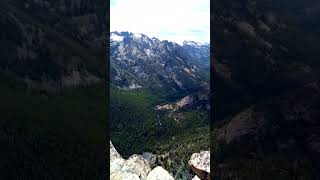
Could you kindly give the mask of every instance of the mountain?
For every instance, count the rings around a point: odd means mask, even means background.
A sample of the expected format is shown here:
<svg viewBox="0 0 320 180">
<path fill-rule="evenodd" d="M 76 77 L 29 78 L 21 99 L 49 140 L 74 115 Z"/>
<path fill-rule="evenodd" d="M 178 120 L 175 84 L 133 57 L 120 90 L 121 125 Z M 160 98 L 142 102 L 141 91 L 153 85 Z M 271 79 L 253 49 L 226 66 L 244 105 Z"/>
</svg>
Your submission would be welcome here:
<svg viewBox="0 0 320 180">
<path fill-rule="evenodd" d="M 181 46 L 176 43 L 167 41 L 161 41 L 156 38 L 150 38 L 147 36 L 142 34 L 125 32 L 111 32 L 110 39 L 110 46 L 111 80 L 113 84 L 122 88 L 131 89 L 143 88 L 156 89 L 164 89 L 174 93 L 181 92 L 192 92 L 198 90 L 199 87 L 206 86 L 209 82 L 205 82 L 201 76 L 202 70 L 198 65 L 193 62 L 193 58 L 184 47 Z"/>
<path fill-rule="evenodd" d="M 217 175 L 223 178 L 234 177 L 242 177 L 244 171 L 253 172 L 263 175 L 267 171 L 266 177 L 277 177 L 285 179 L 290 179 L 293 177 L 311 177 L 314 179 L 319 176 L 318 172 L 319 150 L 319 143 L 320 135 L 319 130 L 320 124 L 318 120 L 319 115 L 318 108 L 320 103 L 319 82 L 316 82 L 306 85 L 291 92 L 271 98 L 268 100 L 251 106 L 231 116 L 227 123 L 218 128 L 218 134 L 217 139 L 224 142 L 224 147 L 220 155 L 223 154 L 224 161 L 225 165 L 217 169 Z M 238 160 L 240 159 L 247 159 L 246 163 Z M 278 172 L 281 168 L 285 173 Z M 258 165 L 259 169 L 253 169 Z M 226 172 L 230 173 L 228 176 Z"/>
<path fill-rule="evenodd" d="M 222 1 L 217 1 L 214 6 L 213 27 L 214 25 L 213 33 L 217 35 L 212 38 L 215 43 L 214 54 L 215 62 L 213 65 L 217 73 L 215 77 L 215 92 L 220 95 L 216 97 L 217 117 L 222 120 L 227 115 L 239 110 L 252 103 L 263 100 L 264 98 L 297 88 L 317 80 L 319 73 L 319 63 L 316 59 L 319 54 L 317 50 L 316 45 L 319 40 L 317 34 L 316 27 L 313 29 L 301 25 L 301 18 L 310 19 L 306 22 L 316 21 L 317 17 L 304 15 L 297 19 L 290 11 L 294 9 L 298 12 L 307 9 L 306 7 L 297 8 L 297 2 L 286 7 L 283 2 L 267 1 L 248 1 L 244 0 L 240 2 Z M 309 0 L 304 6 L 312 7 Z"/>
<path fill-rule="evenodd" d="M 102 1 L 95 2 L 86 0 L 67 0 L 57 1 L 49 0 L 45 1 L 41 0 L 37 1 L 29 0 L 20 3 L 14 0 L 6 0 L 1 3 L 2 9 L 1 13 L 0 26 L 4 28 L 1 32 L 1 47 L 3 51 L 0 56 L 0 70 L 13 75 L 15 79 L 22 81 L 30 86 L 39 89 L 53 90 L 57 88 L 90 84 L 95 84 L 105 80 L 106 69 L 105 67 L 106 63 L 100 60 L 104 58 L 106 52 L 104 48 L 106 44 L 105 40 L 106 32 L 106 13 L 104 8 L 108 4 Z"/>
<path fill-rule="evenodd" d="M 143 34 L 126 32 L 111 32 L 110 37 L 110 68 L 111 92 L 110 96 L 111 116 L 111 139 L 119 152 L 123 157 L 128 158 L 133 154 L 153 154 L 158 157 L 162 157 L 154 164 L 163 167 L 176 179 L 189 179 L 195 175 L 188 171 L 188 161 L 193 153 L 209 149 L 209 69 L 198 63 L 198 60 L 194 57 L 195 53 L 176 43 L 165 40 L 161 41 L 156 38 L 151 38 Z M 198 48 L 197 44 L 190 44 L 187 48 Z M 198 144 L 192 145 L 196 139 Z M 209 64 L 209 57 L 207 61 Z"/>
<path fill-rule="evenodd" d="M 197 65 L 205 68 L 209 68 L 210 66 L 210 45 L 205 43 L 206 44 L 199 43 L 192 41 L 184 41 L 182 46 L 189 54 L 192 58 L 193 62 L 197 64 Z"/>
<path fill-rule="evenodd" d="M 314 157 L 318 155 L 315 148 L 317 143 L 319 114 L 315 113 L 315 108 L 319 106 L 318 98 L 319 64 L 318 58 L 320 54 L 317 47 L 319 42 L 319 25 L 315 22 L 319 20 L 319 3 L 315 1 L 290 1 L 242 0 L 237 2 L 229 0 L 219 0 L 214 2 L 212 19 L 214 50 L 214 68 L 216 73 L 214 77 L 214 90 L 215 119 L 213 131 L 217 137 L 211 141 L 219 139 L 220 143 L 214 142 L 216 146 L 220 148 L 217 152 L 216 161 L 216 178 L 221 179 L 319 179 L 319 165 Z"/>
<path fill-rule="evenodd" d="M 0 126 L 0 143 L 5 145 L 0 154 L 0 158 L 6 165 L 0 167 L 0 179 L 92 179 L 100 179 L 105 177 L 107 164 L 105 160 L 106 128 L 107 115 L 106 70 L 107 60 L 106 55 L 106 42 L 108 22 L 108 2 L 103 0 L 94 1 L 90 0 L 27 0 L 23 1 L 13 0 L 4 0 L 0 2 L 1 7 L 0 14 L 0 46 L 1 50 L 0 59 L 0 96 L 2 100 L 0 104 L 1 111 Z"/>
</svg>

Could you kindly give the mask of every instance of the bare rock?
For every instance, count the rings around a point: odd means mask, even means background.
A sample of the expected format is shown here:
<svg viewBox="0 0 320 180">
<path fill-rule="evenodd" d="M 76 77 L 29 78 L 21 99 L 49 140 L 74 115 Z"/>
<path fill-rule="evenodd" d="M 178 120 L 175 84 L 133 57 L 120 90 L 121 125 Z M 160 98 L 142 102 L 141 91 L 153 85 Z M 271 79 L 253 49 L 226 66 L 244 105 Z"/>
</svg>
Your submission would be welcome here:
<svg viewBox="0 0 320 180">
<path fill-rule="evenodd" d="M 126 160 L 122 158 L 113 145 L 111 141 L 110 142 L 110 179 L 113 180 L 174 180 L 174 178 L 164 169 L 160 166 L 155 167 L 152 171 L 150 164 L 148 160 L 154 157 L 151 153 L 145 153 L 143 154 L 145 157 L 135 154 Z M 170 155 L 165 153 L 164 158 Z"/>
<path fill-rule="evenodd" d="M 201 151 L 200 153 L 196 153 L 192 154 L 192 155 L 189 161 L 189 166 L 190 164 L 191 168 L 200 179 L 210 179 L 210 151 Z"/>
<path fill-rule="evenodd" d="M 148 174 L 151 170 L 151 168 L 148 162 L 140 155 L 132 155 L 125 163 L 121 170 L 121 171 L 132 172 L 138 175 L 142 180 L 146 179 L 146 178 Z"/>
<path fill-rule="evenodd" d="M 132 180 L 138 179 L 145 180 L 148 174 L 151 170 L 151 168 L 148 162 L 140 155 L 133 155 L 128 159 L 126 160 L 122 158 L 113 145 L 111 141 L 110 142 L 110 178 L 113 180 L 121 180 L 134 179 Z"/>
<path fill-rule="evenodd" d="M 111 141 L 110 142 L 110 174 L 113 174 L 115 172 L 120 171 L 125 162 L 125 161 L 120 155 L 114 147 Z"/>
<path fill-rule="evenodd" d="M 148 174 L 147 179 L 148 180 L 174 180 L 174 178 L 164 169 L 160 166 L 158 166 L 155 168 Z"/>
<path fill-rule="evenodd" d="M 113 180 L 140 180 L 139 176 L 137 174 L 130 172 L 117 171 L 115 172 L 110 175 L 110 179 Z"/>
<path fill-rule="evenodd" d="M 202 180 L 197 176 L 198 175 L 194 176 L 195 177 L 191 179 L 193 180 Z"/>
<path fill-rule="evenodd" d="M 193 97 L 189 96 L 185 96 L 185 97 L 181 99 L 181 100 L 176 103 L 176 106 L 178 106 L 178 108 L 184 107 L 184 106 L 192 104 L 193 100 Z"/>
</svg>

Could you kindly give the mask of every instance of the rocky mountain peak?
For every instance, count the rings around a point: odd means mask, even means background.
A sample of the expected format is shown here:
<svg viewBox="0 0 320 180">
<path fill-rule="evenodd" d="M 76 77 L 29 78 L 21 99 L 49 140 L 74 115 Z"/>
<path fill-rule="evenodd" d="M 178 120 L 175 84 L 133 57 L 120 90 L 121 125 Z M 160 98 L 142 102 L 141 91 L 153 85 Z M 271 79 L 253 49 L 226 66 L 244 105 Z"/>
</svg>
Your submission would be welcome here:
<svg viewBox="0 0 320 180">
<path fill-rule="evenodd" d="M 182 90 L 190 90 L 204 83 L 200 76 L 201 71 L 194 62 L 193 58 L 186 49 L 176 43 L 165 40 L 161 41 L 155 38 L 150 38 L 144 34 L 125 32 L 111 32 L 110 37 L 111 40 L 110 45 L 111 69 L 111 80 L 118 87 L 126 89 L 133 89 L 129 87 L 140 88 L 142 87 L 147 88 L 173 88 L 177 91 Z M 206 55 L 209 64 L 209 50 Z"/>
<path fill-rule="evenodd" d="M 204 45 L 198 42 L 193 41 L 189 41 L 185 40 L 183 43 L 184 47 L 185 45 L 196 46 L 201 46 Z"/>
</svg>

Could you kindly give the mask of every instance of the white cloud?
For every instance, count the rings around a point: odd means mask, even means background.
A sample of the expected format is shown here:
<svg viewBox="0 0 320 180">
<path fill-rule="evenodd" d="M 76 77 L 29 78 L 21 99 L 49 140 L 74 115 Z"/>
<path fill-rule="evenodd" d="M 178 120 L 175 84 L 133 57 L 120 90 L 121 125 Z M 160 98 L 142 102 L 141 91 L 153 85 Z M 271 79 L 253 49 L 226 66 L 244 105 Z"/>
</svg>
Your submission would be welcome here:
<svg viewBox="0 0 320 180">
<path fill-rule="evenodd" d="M 111 31 L 127 31 L 135 33 L 142 33 L 152 37 L 156 37 L 162 40 L 167 40 L 179 43 L 183 42 L 185 40 L 190 40 L 200 42 L 210 42 L 210 0 L 111 0 L 110 13 L 110 27 Z"/>
</svg>

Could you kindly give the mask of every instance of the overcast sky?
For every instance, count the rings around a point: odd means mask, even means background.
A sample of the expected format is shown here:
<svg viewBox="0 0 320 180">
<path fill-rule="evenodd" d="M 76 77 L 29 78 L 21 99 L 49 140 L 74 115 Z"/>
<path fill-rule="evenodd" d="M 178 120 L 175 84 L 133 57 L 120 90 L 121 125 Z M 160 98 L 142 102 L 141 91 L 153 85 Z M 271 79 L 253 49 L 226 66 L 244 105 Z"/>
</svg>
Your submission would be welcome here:
<svg viewBox="0 0 320 180">
<path fill-rule="evenodd" d="M 150 37 L 155 37 L 161 40 L 167 40 L 179 43 L 180 44 L 185 40 L 189 40 L 204 43 L 209 43 L 210 39 L 210 0 L 111 0 L 110 13 L 110 31 L 127 31 L 135 33 L 141 33 L 149 36 Z"/>
</svg>

